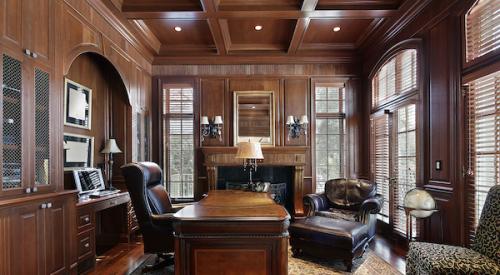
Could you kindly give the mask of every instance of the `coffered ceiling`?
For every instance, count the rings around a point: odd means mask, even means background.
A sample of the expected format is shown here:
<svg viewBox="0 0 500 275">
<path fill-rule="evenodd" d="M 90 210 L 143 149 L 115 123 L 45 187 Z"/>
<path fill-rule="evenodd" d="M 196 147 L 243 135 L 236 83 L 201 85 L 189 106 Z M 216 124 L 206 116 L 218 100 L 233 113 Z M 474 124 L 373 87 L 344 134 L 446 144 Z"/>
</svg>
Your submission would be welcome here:
<svg viewBox="0 0 500 275">
<path fill-rule="evenodd" d="M 356 51 L 366 43 L 368 39 L 386 19 L 395 17 L 404 0 L 220 0 L 102 0 L 107 2 L 141 34 L 142 38 L 155 55 L 154 64 L 183 63 L 236 63 L 254 59 L 262 63 L 283 61 L 285 63 L 297 60 L 316 62 L 344 61 L 356 55 Z"/>
</svg>

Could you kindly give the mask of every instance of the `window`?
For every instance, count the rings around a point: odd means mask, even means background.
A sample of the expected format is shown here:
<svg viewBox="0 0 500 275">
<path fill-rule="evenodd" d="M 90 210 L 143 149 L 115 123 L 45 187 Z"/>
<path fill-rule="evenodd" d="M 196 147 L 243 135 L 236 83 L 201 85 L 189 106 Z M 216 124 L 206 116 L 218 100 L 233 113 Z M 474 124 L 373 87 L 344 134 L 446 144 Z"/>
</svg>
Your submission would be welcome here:
<svg viewBox="0 0 500 275">
<path fill-rule="evenodd" d="M 488 191 L 492 186 L 500 184 L 500 74 L 498 61 L 490 62 L 496 59 L 500 45 L 500 2 L 495 0 L 480 0 L 475 2 L 465 16 L 465 32 L 466 54 L 465 58 L 467 62 L 475 61 L 473 67 L 468 66 L 464 76 L 466 116 L 465 129 L 465 144 L 467 152 L 466 160 L 467 172 L 465 178 L 465 231 L 469 245 L 474 239 L 474 233 L 477 226 Z"/>
<path fill-rule="evenodd" d="M 468 83 L 467 103 L 468 137 L 468 173 L 466 198 L 467 206 L 468 231 L 471 239 L 473 239 L 473 232 L 477 225 L 486 197 L 487 193 L 492 186 L 500 184 L 500 75 L 500 71 L 472 81 Z"/>
<path fill-rule="evenodd" d="M 415 49 L 407 49 L 399 52 L 385 63 L 372 78 L 372 107 L 376 107 L 388 102 L 388 101 L 396 96 L 414 91 L 417 87 L 417 68 L 416 63 L 417 53 Z"/>
<path fill-rule="evenodd" d="M 479 57 L 496 50 L 500 47 L 500 1 L 496 0 L 481 0 L 476 2 L 466 15 L 466 58 L 467 62 L 471 61 Z"/>
<path fill-rule="evenodd" d="M 377 191 L 384 197 L 385 202 L 378 216 L 380 220 L 390 225 L 393 230 L 402 234 L 406 233 L 406 216 L 403 206 L 404 197 L 408 191 L 417 186 L 417 122 L 416 102 L 418 101 L 417 56 L 417 49 L 405 49 L 398 52 L 381 66 L 372 79 L 372 104 L 374 112 L 371 116 L 371 133 L 372 137 L 371 154 L 371 163 L 372 179 L 377 185 Z M 413 220 L 415 231 L 414 236 L 418 235 L 418 228 Z M 380 105 L 384 105 L 384 110 L 376 110 Z"/>
<path fill-rule="evenodd" d="M 315 91 L 316 132 L 315 139 L 316 192 L 324 192 L 324 185 L 327 180 L 344 177 L 344 159 L 345 119 L 345 91 L 343 84 L 333 84 L 331 85 L 317 85 Z"/>
<path fill-rule="evenodd" d="M 163 175 L 170 195 L 173 199 L 193 199 L 194 173 L 194 125 L 193 102 L 193 87 L 171 87 L 163 90 L 163 132 L 164 171 L 168 171 Z"/>
</svg>

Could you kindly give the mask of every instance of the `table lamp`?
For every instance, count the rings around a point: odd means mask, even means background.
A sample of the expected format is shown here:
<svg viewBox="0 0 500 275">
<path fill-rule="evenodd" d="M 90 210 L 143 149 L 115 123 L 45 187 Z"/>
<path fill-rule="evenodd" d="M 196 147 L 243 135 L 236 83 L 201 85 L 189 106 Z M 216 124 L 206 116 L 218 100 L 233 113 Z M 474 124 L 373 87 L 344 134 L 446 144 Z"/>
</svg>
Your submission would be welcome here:
<svg viewBox="0 0 500 275">
<path fill-rule="evenodd" d="M 235 158 L 245 159 L 243 165 L 245 171 L 248 166 L 249 172 L 249 189 L 252 190 L 254 189 L 254 184 L 252 181 L 252 172 L 257 171 L 257 159 L 264 159 L 262 152 L 260 142 L 253 142 L 247 141 L 249 142 L 242 142 L 238 143 L 238 150 Z"/>
<path fill-rule="evenodd" d="M 115 189 L 112 185 L 112 179 L 113 159 L 113 154 L 119 153 L 123 153 L 122 152 L 118 146 L 115 139 L 114 138 L 110 138 L 110 139 L 106 141 L 104 149 L 101 150 L 101 153 L 105 154 L 109 154 L 109 158 L 108 163 L 109 163 L 108 168 L 108 182 L 109 190 L 115 190 Z"/>
</svg>

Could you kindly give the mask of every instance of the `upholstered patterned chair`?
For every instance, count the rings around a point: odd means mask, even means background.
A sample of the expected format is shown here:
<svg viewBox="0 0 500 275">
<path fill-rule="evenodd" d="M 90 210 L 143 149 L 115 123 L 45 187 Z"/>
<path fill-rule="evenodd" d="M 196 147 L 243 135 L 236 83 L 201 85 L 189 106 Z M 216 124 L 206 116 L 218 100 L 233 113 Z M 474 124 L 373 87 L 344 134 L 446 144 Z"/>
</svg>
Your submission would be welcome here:
<svg viewBox="0 0 500 275">
<path fill-rule="evenodd" d="M 380 211 L 383 204 L 383 200 L 382 196 L 376 193 L 376 185 L 366 180 L 360 179 L 334 179 L 325 182 L 325 192 L 318 194 L 309 194 L 304 197 L 304 206 L 308 209 L 307 216 L 320 216 L 330 218 L 363 223 L 368 225 L 368 233 L 369 241 L 374 237 L 376 225 L 376 214 Z"/>
<path fill-rule="evenodd" d="M 406 270 L 406 274 L 500 274 L 500 186 L 494 186 L 489 191 L 480 219 L 476 232 L 475 240 L 470 249 L 462 247 L 438 244 L 419 242 L 414 242 L 410 243 L 408 255 L 407 254 Z"/>
</svg>

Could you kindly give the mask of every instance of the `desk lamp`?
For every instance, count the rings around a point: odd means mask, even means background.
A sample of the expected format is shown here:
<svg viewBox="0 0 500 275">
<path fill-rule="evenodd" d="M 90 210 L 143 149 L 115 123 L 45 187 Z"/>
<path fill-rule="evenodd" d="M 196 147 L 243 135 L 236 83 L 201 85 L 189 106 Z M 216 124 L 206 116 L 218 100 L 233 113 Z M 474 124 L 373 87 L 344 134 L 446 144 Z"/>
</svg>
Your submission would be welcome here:
<svg viewBox="0 0 500 275">
<path fill-rule="evenodd" d="M 254 189 L 254 184 L 252 181 L 252 172 L 257 171 L 257 159 L 264 159 L 262 152 L 260 142 L 253 142 L 247 141 L 249 142 L 242 142 L 238 143 L 238 150 L 236 156 L 236 158 L 244 159 L 243 167 L 246 172 L 247 166 L 249 170 L 249 189 L 252 190 Z"/>
<path fill-rule="evenodd" d="M 109 162 L 108 171 L 108 182 L 109 190 L 116 190 L 112 185 L 112 179 L 113 159 L 113 154 L 119 153 L 123 153 L 117 145 L 116 140 L 113 138 L 110 139 L 105 142 L 105 146 L 103 150 L 101 150 L 101 153 L 105 154 L 109 154 L 108 164 Z"/>
</svg>

